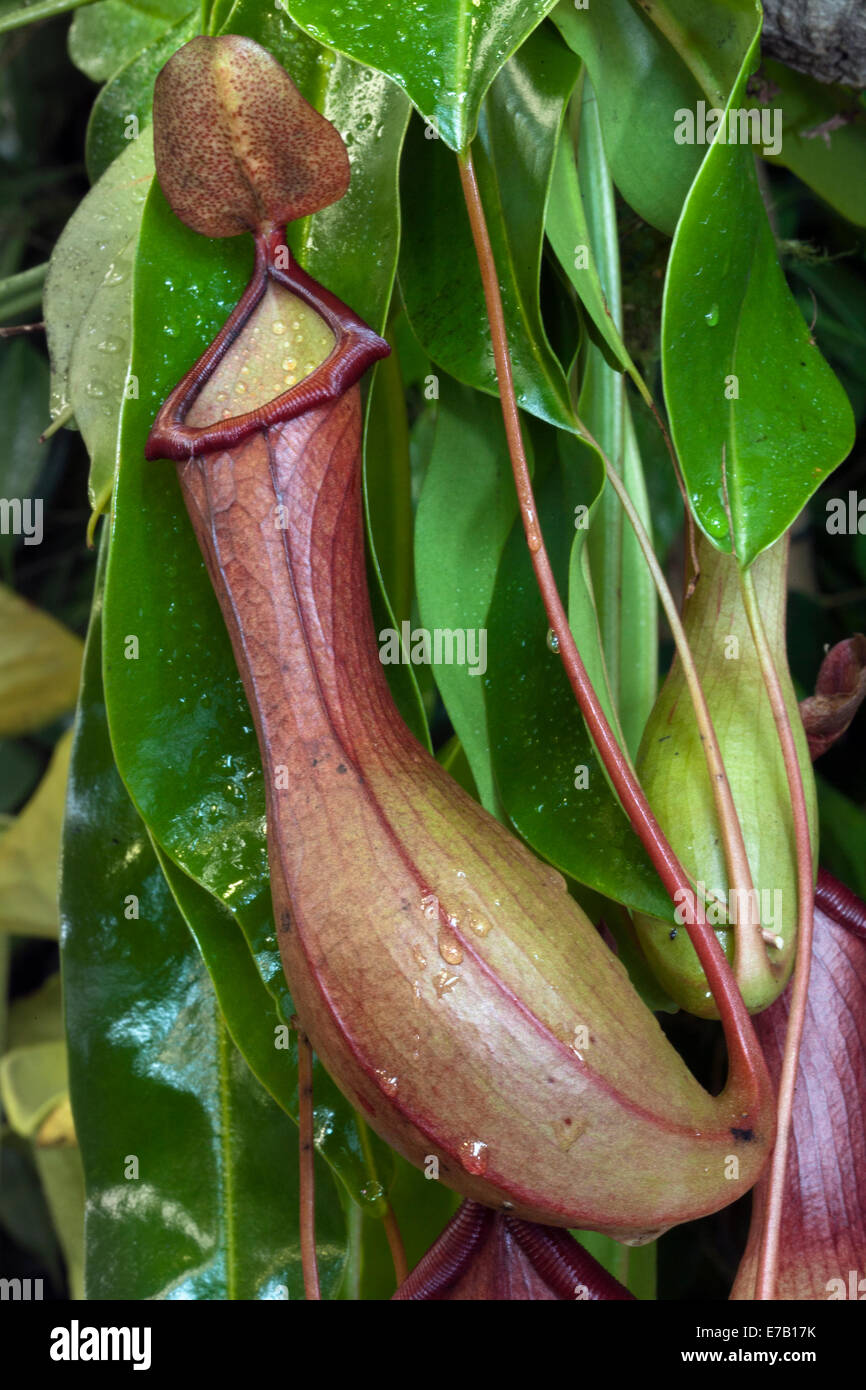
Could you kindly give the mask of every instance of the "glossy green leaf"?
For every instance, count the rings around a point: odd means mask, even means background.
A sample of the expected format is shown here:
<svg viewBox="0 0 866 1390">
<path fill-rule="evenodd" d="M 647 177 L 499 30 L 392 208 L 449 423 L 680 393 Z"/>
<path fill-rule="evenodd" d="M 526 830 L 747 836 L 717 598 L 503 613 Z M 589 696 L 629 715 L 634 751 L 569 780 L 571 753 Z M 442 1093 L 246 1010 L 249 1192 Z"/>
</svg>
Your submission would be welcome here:
<svg viewBox="0 0 866 1390">
<path fill-rule="evenodd" d="M 439 408 L 433 447 L 418 505 L 415 535 L 417 587 L 421 623 L 429 630 L 471 630 L 479 658 L 483 640 L 484 662 L 434 662 L 433 670 L 453 727 L 459 737 L 483 805 L 494 814 L 500 814 L 490 756 L 490 744 L 483 685 L 487 650 L 486 620 L 501 554 L 517 514 L 517 501 L 499 404 L 444 377 L 440 384 Z"/>
<path fill-rule="evenodd" d="M 185 874 L 155 845 L 156 856 L 176 904 L 193 936 L 212 979 L 219 1006 L 233 1040 L 253 1074 L 286 1114 L 298 1121 L 297 1070 L 297 1035 L 289 1025 L 294 1012 L 273 929 L 261 940 L 247 940 L 230 912 Z M 313 1083 L 316 1147 L 356 1198 L 369 1187 L 371 1176 L 366 1165 L 352 1109 L 316 1059 Z"/>
<path fill-rule="evenodd" d="M 145 830 L 118 777 L 111 754 L 100 680 L 100 602 L 97 598 L 88 646 L 68 802 L 62 889 L 64 986 L 72 1098 L 87 1184 L 87 1293 L 89 1298 L 294 1298 L 302 1296 L 298 1234 L 297 1129 L 252 1075 L 232 1042 L 204 965 L 160 871 Z M 326 1296 L 334 1295 L 345 1256 L 343 1219 L 328 1168 L 319 1161 L 319 1255 Z"/>
<path fill-rule="evenodd" d="M 501 287 L 518 403 L 523 409 L 567 429 L 573 425 L 564 373 L 546 338 L 539 310 L 538 291 L 545 211 L 558 134 L 566 104 L 579 70 L 575 58 L 550 31 L 538 30 L 498 75 L 487 98 L 473 155 Z M 416 337 L 435 362 L 463 383 L 496 395 L 497 383 L 482 284 L 455 161 L 441 142 L 426 139 L 417 122 L 410 134 L 402 170 L 401 200 L 406 224 L 399 278 L 407 313 Z"/>
<path fill-rule="evenodd" d="M 845 456 L 853 443 L 854 418 L 842 387 L 822 359 L 781 272 L 756 178 L 752 150 L 744 145 L 716 142 L 710 149 L 686 201 L 672 249 L 665 286 L 662 332 L 664 386 L 672 433 L 696 520 L 717 547 L 730 552 L 732 544 L 722 485 L 721 456 L 725 448 L 728 493 L 736 554 L 746 566 L 787 529 L 819 484 Z M 742 108 L 747 78 L 756 64 L 757 38 L 748 52 L 731 98 L 730 107 Z"/>
<path fill-rule="evenodd" d="M 759 25 L 759 8 L 753 0 L 676 0 L 642 6 L 632 0 L 607 0 L 578 11 L 569 0 L 561 0 L 551 15 L 566 41 L 585 61 L 597 94 L 605 149 L 614 181 L 627 202 L 647 221 L 672 236 L 686 195 L 706 151 L 704 145 L 675 143 L 676 112 L 693 109 L 709 88 L 715 102 L 723 104 L 736 79 L 745 52 Z"/>
<path fill-rule="evenodd" d="M 579 180 L 571 133 L 565 126 L 560 134 L 558 142 L 545 225 L 545 230 L 559 261 L 615 362 L 637 380 L 638 374 L 615 323 L 606 298 L 591 242 Z M 597 122 L 597 105 L 593 94 L 591 106 L 588 97 L 583 106 L 584 119 L 594 114 Z"/>
<path fill-rule="evenodd" d="M 779 114 L 782 137 L 782 150 L 773 161 L 784 165 L 857 226 L 866 226 L 866 179 L 862 176 L 866 163 L 866 123 L 862 101 L 845 88 L 825 84 L 769 58 L 762 60 L 762 86 L 755 99 Z"/>
<path fill-rule="evenodd" d="M 633 758 L 657 691 L 657 617 L 654 585 L 632 529 L 610 484 L 604 485 L 589 530 L 576 526 L 570 565 L 569 619 L 581 652 L 586 652 L 592 639 L 590 614 L 584 610 L 590 594 L 583 579 L 583 540 L 588 537 L 588 562 L 592 579 L 591 588 L 605 660 L 607 683 L 626 747 Z M 622 302 L 617 221 L 613 188 L 604 153 L 597 105 L 592 87 L 587 81 L 581 111 L 579 137 L 580 202 L 586 205 L 584 229 L 602 294 L 611 337 L 622 345 Z M 577 413 L 613 463 L 650 535 L 651 527 L 645 483 L 622 374 L 609 366 L 600 349 L 590 342 Z"/>
<path fill-rule="evenodd" d="M 74 16 L 69 32 L 69 55 L 73 62 L 95 82 L 105 82 L 147 45 L 161 37 L 170 26 L 192 12 L 195 7 L 188 0 L 128 0 L 100 0 L 79 10 Z"/>
<path fill-rule="evenodd" d="M 43 307 L 52 366 L 51 403 L 52 418 L 69 408 L 71 401 L 69 375 L 72 351 L 89 305 L 100 287 L 120 273 L 114 265 L 131 238 L 137 233 L 145 199 L 154 172 L 151 142 L 145 139 L 127 143 L 121 155 L 77 207 L 53 250 L 43 296 Z"/>
<path fill-rule="evenodd" d="M 197 6 L 193 12 L 173 25 L 138 52 L 121 68 L 101 90 L 92 108 L 87 130 L 86 151 L 87 170 L 92 182 L 96 182 L 130 142 L 134 142 L 151 121 L 153 85 L 159 71 L 177 49 L 198 32 L 199 10 Z"/>
<path fill-rule="evenodd" d="M 396 624 L 410 617 L 413 591 L 411 474 L 409 448 L 409 430 L 404 386 L 399 358 L 392 345 L 392 354 L 377 364 L 370 391 L 365 439 L 364 481 L 367 521 L 379 566 L 382 581 Z"/>
<path fill-rule="evenodd" d="M 558 657 L 546 646 L 547 622 L 521 527 L 517 522 L 506 544 L 488 617 L 488 667 L 485 690 L 497 787 L 509 818 L 532 848 L 571 878 L 632 909 L 649 902 L 660 917 L 673 920 L 673 908 L 649 860 L 607 782 L 593 750 L 575 699 Z M 564 470 L 546 458 L 536 492 L 542 529 L 561 590 L 572 544 L 574 507 L 590 502 L 597 489 L 597 457 L 568 435 L 559 438 L 584 450 L 583 467 L 574 458 Z"/>
<path fill-rule="evenodd" d="M 324 0 L 287 0 L 291 16 L 314 37 L 386 73 L 409 97 L 419 112 L 451 149 L 463 152 L 474 136 L 483 97 L 501 67 L 551 9 L 553 0 L 472 0 L 471 6 L 464 0 L 392 0 L 388 3 L 351 0 L 335 7 Z"/>
</svg>

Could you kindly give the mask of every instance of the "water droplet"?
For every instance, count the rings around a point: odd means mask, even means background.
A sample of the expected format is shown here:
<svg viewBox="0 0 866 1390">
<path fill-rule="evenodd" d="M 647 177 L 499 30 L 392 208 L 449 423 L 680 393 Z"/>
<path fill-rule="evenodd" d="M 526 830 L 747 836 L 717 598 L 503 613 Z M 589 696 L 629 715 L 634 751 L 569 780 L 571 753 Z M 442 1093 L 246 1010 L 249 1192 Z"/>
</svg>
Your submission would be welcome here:
<svg viewBox="0 0 866 1390">
<path fill-rule="evenodd" d="M 447 971 L 441 970 L 434 978 L 433 984 L 440 999 L 458 983 L 459 977 L 455 975 L 449 975 Z"/>
<path fill-rule="evenodd" d="M 389 1074 L 385 1069 L 376 1069 L 375 1073 L 378 1083 L 382 1089 L 387 1095 L 392 1096 L 396 1094 L 398 1087 L 398 1077 Z"/>
<path fill-rule="evenodd" d="M 104 397 L 106 393 L 105 385 L 97 381 L 88 382 L 86 389 L 87 395 L 96 399 L 100 399 Z"/>
<path fill-rule="evenodd" d="M 477 935 L 482 938 L 486 936 L 491 928 L 491 924 L 488 922 L 470 915 L 469 920 L 470 929 Z"/>
<path fill-rule="evenodd" d="M 438 938 L 438 948 L 440 956 L 450 965 L 459 965 L 463 959 L 463 950 L 457 938 L 453 932 L 442 928 Z"/>
<path fill-rule="evenodd" d="M 548 629 L 546 640 L 548 648 L 555 654 L 558 654 L 560 650 L 560 645 L 559 638 L 553 629 Z"/>
<path fill-rule="evenodd" d="M 420 968 L 424 968 L 427 964 L 427 960 L 419 943 L 415 943 L 412 947 L 414 959 Z"/>
<path fill-rule="evenodd" d="M 717 325 L 719 321 L 719 310 L 718 305 L 714 303 L 708 311 L 703 315 L 708 326 L 713 327 Z"/>
<path fill-rule="evenodd" d="M 284 378 L 284 385 L 287 387 L 291 387 L 295 385 L 297 381 L 297 376 L 293 373 L 288 373 Z"/>
<path fill-rule="evenodd" d="M 483 1175 L 487 1170 L 489 1154 L 488 1145 L 482 1141 L 475 1139 L 467 1139 L 460 1145 L 459 1156 L 461 1164 L 466 1171 L 473 1175 Z"/>
<path fill-rule="evenodd" d="M 123 348 L 124 344 L 121 339 L 113 338 L 107 338 L 99 342 L 98 347 L 99 352 L 114 353 L 119 351 Z"/>
<path fill-rule="evenodd" d="M 246 384 L 242 382 L 237 382 L 235 385 L 235 390 L 236 394 L 242 394 L 246 392 Z"/>
<path fill-rule="evenodd" d="M 286 332 L 286 325 L 280 320 L 274 320 L 271 326 L 272 332 L 275 336 L 280 336 Z"/>
<path fill-rule="evenodd" d="M 385 1196 L 384 1190 L 381 1184 L 375 1181 L 371 1181 L 359 1190 L 359 1195 L 364 1203 L 370 1206 L 375 1206 L 379 1204 Z"/>
<path fill-rule="evenodd" d="M 293 357 L 288 357 L 283 360 L 281 365 L 283 370 L 287 372 L 293 372 L 296 366 L 296 361 Z"/>
</svg>

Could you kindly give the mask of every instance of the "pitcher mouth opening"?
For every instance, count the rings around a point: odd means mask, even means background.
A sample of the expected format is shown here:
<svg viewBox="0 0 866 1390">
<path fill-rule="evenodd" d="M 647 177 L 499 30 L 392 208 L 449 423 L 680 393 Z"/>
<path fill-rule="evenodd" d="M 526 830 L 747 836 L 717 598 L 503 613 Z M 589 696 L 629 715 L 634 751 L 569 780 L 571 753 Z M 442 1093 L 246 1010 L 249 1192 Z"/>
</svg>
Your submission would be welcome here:
<svg viewBox="0 0 866 1390">
<path fill-rule="evenodd" d="M 357 382 L 371 364 L 390 353 L 390 346 L 344 303 L 305 272 L 292 257 L 282 228 L 276 227 L 255 237 L 255 264 L 248 287 L 215 339 L 165 400 L 154 421 L 145 448 L 146 460 L 169 459 L 179 462 L 233 447 L 255 432 L 300 416 L 312 409 L 335 401 Z M 321 362 L 296 382 L 253 409 L 219 418 L 204 424 L 188 423 L 206 388 L 263 304 L 267 292 L 278 286 L 320 318 L 322 326 L 333 335 L 333 346 Z"/>
</svg>

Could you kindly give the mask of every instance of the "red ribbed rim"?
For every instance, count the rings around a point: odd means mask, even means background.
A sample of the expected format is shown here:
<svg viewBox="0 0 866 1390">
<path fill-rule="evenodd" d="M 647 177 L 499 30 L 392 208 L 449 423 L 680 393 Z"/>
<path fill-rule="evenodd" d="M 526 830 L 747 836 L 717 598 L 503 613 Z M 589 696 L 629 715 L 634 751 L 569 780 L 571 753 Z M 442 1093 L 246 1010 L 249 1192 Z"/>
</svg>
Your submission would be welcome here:
<svg viewBox="0 0 866 1390">
<path fill-rule="evenodd" d="M 348 390 L 375 361 L 389 354 L 390 346 L 363 322 L 351 309 L 303 271 L 292 258 L 280 227 L 256 236 L 256 261 L 249 285 L 219 334 L 164 402 L 154 422 L 145 447 L 145 458 L 183 461 L 196 456 L 231 448 L 253 433 L 298 416 L 315 407 L 334 401 Z M 319 313 L 335 334 L 335 345 L 326 360 L 303 381 L 255 410 L 203 427 L 188 427 L 183 423 L 197 396 L 240 333 L 263 296 L 270 278 L 281 284 Z M 275 262 L 285 260 L 285 268 Z"/>
</svg>

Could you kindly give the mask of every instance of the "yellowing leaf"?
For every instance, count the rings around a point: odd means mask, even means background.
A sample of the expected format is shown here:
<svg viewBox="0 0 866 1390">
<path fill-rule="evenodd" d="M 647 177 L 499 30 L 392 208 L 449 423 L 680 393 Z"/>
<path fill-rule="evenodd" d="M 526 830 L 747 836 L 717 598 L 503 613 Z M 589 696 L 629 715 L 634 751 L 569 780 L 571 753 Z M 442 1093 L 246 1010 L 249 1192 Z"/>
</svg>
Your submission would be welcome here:
<svg viewBox="0 0 866 1390">
<path fill-rule="evenodd" d="M 66 1049 L 64 1041 L 37 1044 L 13 1049 L 0 1058 L 0 1094 L 11 1128 L 24 1138 L 33 1135 L 43 1122 L 63 1101 L 68 1093 Z"/>
<path fill-rule="evenodd" d="M 4 586 L 0 586 L 0 737 L 9 737 L 40 728 L 74 706 L 77 696 L 83 646 L 80 639 L 54 620 Z"/>
<path fill-rule="evenodd" d="M 57 879 L 63 816 L 72 734 L 70 729 L 59 741 L 48 769 L 34 795 L 0 841 L 0 929 L 24 935 L 55 937 L 58 933 Z"/>
</svg>

